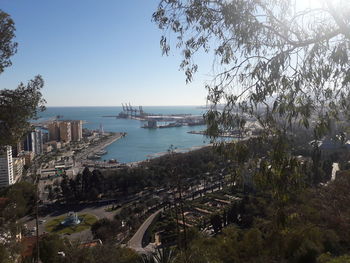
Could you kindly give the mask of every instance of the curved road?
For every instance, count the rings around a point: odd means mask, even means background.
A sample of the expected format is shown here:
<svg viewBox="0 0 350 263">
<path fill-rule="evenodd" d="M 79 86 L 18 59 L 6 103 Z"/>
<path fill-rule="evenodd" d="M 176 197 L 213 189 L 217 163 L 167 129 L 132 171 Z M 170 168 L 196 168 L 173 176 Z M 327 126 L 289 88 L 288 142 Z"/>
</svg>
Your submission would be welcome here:
<svg viewBox="0 0 350 263">
<path fill-rule="evenodd" d="M 132 249 L 141 254 L 146 254 L 154 251 L 154 247 L 150 244 L 146 247 L 142 247 L 142 240 L 145 234 L 145 233 L 155 218 L 163 209 L 159 209 L 154 213 L 147 218 L 139 228 L 132 238 L 129 241 L 127 246 Z"/>
</svg>

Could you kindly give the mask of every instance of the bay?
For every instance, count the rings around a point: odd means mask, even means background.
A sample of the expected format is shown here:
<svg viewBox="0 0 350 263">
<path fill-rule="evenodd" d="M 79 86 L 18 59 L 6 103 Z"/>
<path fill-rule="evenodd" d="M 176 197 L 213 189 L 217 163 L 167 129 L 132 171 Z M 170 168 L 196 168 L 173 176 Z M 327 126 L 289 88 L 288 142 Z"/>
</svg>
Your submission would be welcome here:
<svg viewBox="0 0 350 263">
<path fill-rule="evenodd" d="M 39 121 L 53 119 L 58 115 L 62 116 L 61 120 L 84 120 L 83 127 L 93 130 L 99 129 L 101 124 L 105 132 L 126 132 L 127 136 L 113 143 L 105 149 L 109 152 L 101 158 L 104 160 L 115 159 L 120 162 L 125 163 L 141 161 L 150 158 L 156 157 L 166 152 L 172 146 L 180 151 L 188 151 L 210 143 L 209 138 L 201 135 L 193 134 L 189 134 L 188 131 L 201 130 L 205 129 L 205 126 L 187 126 L 159 129 L 147 129 L 141 128 L 144 122 L 128 119 L 119 119 L 111 117 L 102 117 L 107 116 L 117 115 L 122 111 L 122 107 L 48 107 L 45 111 L 41 113 Z M 155 114 L 183 114 L 202 115 L 205 110 L 194 106 L 164 106 L 152 107 L 143 107 L 145 112 Z"/>
</svg>

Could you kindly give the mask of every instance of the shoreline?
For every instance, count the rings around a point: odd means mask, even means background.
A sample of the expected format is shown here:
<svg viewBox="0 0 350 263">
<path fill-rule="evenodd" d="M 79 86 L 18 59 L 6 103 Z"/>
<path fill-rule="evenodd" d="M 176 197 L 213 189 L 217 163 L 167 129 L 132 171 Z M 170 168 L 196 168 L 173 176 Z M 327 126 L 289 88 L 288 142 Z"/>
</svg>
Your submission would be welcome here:
<svg viewBox="0 0 350 263">
<path fill-rule="evenodd" d="M 115 142 L 122 138 L 126 136 L 126 133 L 116 132 L 110 132 L 110 139 L 109 137 L 106 141 L 100 142 L 96 145 L 92 146 L 90 146 L 84 150 L 84 151 L 81 155 L 77 157 L 78 160 L 76 161 L 81 162 L 89 160 L 86 158 L 90 155 L 96 154 L 98 152 L 103 150 Z"/>
<path fill-rule="evenodd" d="M 124 163 L 126 165 L 130 167 L 134 167 L 145 162 L 147 162 L 154 159 L 160 158 L 169 153 L 167 152 L 160 152 L 158 153 L 150 154 L 146 156 L 147 158 L 143 160 Z M 175 153 L 186 153 L 202 149 L 207 147 L 211 147 L 214 145 L 211 143 L 209 144 L 197 146 L 193 146 L 189 148 L 185 148 L 177 149 L 173 152 Z"/>
<path fill-rule="evenodd" d="M 108 138 L 106 142 L 105 142 L 101 145 L 99 145 L 95 146 L 93 150 L 89 153 L 91 154 L 95 154 L 95 153 L 103 150 L 118 140 L 126 136 L 126 133 L 111 133 L 111 135 L 109 135 L 113 138 Z"/>
</svg>

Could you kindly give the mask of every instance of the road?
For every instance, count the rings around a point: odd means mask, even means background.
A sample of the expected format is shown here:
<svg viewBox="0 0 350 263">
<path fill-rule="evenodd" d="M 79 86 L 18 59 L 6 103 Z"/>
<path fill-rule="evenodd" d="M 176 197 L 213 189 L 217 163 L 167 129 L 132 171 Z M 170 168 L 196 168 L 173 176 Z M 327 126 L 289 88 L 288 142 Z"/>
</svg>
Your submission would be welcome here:
<svg viewBox="0 0 350 263">
<path fill-rule="evenodd" d="M 142 245 L 142 240 L 145 234 L 145 233 L 155 218 L 163 209 L 159 209 L 154 213 L 147 218 L 139 228 L 132 238 L 130 240 L 128 243 L 128 247 L 132 249 L 141 254 L 146 254 L 153 251 L 154 250 L 151 245 L 144 247 Z"/>
</svg>

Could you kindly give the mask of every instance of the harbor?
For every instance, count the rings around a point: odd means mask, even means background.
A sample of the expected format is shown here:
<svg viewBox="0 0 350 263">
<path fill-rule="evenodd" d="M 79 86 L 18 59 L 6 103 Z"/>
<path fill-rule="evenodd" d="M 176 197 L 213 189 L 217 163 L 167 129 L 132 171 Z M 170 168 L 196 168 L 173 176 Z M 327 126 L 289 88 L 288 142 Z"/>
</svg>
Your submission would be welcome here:
<svg viewBox="0 0 350 263">
<path fill-rule="evenodd" d="M 108 165 L 110 160 L 116 160 L 119 164 L 136 162 L 145 160 L 150 158 L 149 155 L 167 151 L 171 145 L 179 149 L 189 149 L 192 147 L 210 144 L 210 140 L 202 136 L 193 135 L 186 132 L 193 130 L 203 130 L 205 126 L 198 126 L 182 125 L 181 127 L 167 128 L 142 128 L 141 126 L 148 124 L 148 121 L 142 121 L 129 118 L 116 118 L 117 114 L 123 111 L 123 108 L 119 106 L 113 107 L 69 107 L 65 108 L 59 107 L 48 107 L 45 112 L 41 113 L 41 117 L 37 122 L 43 123 L 52 121 L 53 117 L 59 115 L 64 116 L 64 119 L 78 119 L 83 120 L 83 130 L 95 131 L 96 138 L 90 138 L 97 141 L 102 125 L 105 134 L 112 133 L 126 133 L 126 136 L 112 143 L 104 148 L 108 152 L 104 155 L 101 155 L 101 159 L 91 160 L 84 158 L 83 164 L 91 166 L 96 165 Z M 202 116 L 204 110 L 194 106 L 178 107 L 174 106 L 168 107 L 152 107 L 148 106 L 144 108 L 144 112 L 159 113 L 152 115 L 163 116 Z M 82 150 L 76 154 L 80 154 L 86 150 L 82 147 L 75 147 L 71 150 L 78 148 Z M 167 125 L 167 122 L 157 122 L 157 126 Z M 88 146 L 91 150 L 95 147 L 92 143 Z M 115 116 L 113 117 L 102 117 L 104 116 Z"/>
<path fill-rule="evenodd" d="M 107 115 L 102 117 L 108 118 L 127 119 L 138 120 L 144 123 L 141 127 L 146 129 L 169 128 L 173 128 L 185 126 L 198 126 L 205 125 L 205 121 L 202 115 L 193 115 L 188 113 L 182 114 L 161 114 L 149 113 L 145 112 L 142 106 L 136 107 L 132 106 L 129 102 L 129 104 L 122 104 L 122 111 L 117 115 Z"/>
</svg>

